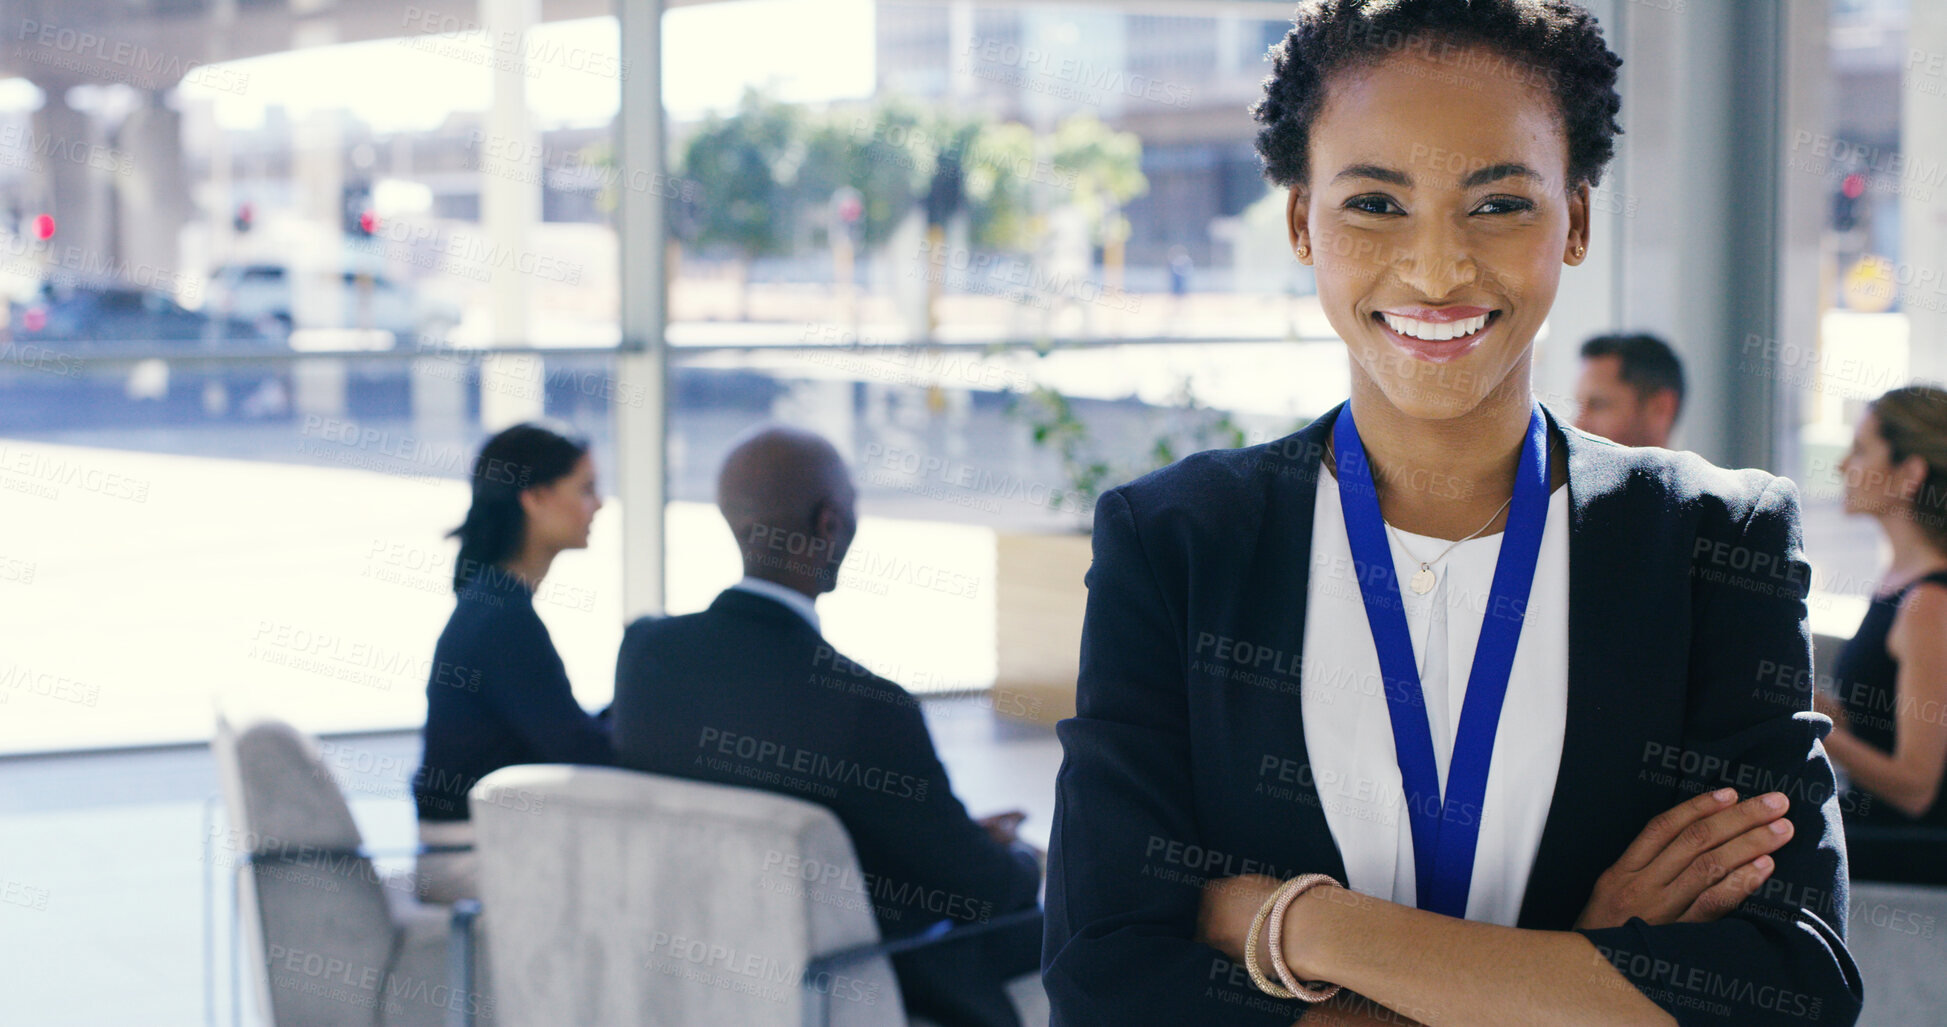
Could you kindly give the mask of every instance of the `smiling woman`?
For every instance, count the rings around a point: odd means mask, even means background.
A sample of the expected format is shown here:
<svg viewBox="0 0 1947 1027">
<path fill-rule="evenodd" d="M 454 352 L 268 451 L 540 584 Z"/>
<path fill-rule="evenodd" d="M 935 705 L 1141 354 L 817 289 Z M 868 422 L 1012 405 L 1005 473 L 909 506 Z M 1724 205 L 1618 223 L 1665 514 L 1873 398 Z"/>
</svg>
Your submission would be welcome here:
<svg viewBox="0 0 1947 1027">
<path fill-rule="evenodd" d="M 1687 453 L 1619 447 L 1571 428 L 1531 393 L 1535 337 L 1554 302 L 1563 267 L 1580 265 L 1589 245 L 1590 196 L 1614 150 L 1617 66 L 1592 15 L 1568 0 L 1309 0 L 1278 47 L 1256 114 L 1266 177 L 1285 189 L 1292 252 L 1315 269 L 1322 308 L 1349 352 L 1350 399 L 1292 436 L 1248 449 L 1201 453 L 1103 494 L 1097 506 L 1075 718 L 1058 726 L 1065 751 L 1050 851 L 1045 979 L 1058 1023 L 1370 1023 L 1670 1024 L 1853 1023 L 1861 1003 L 1858 976 L 1841 938 L 1846 880 L 1832 770 L 1818 741 L 1832 726 L 1763 670 L 1810 665 L 1796 486 L 1757 470 L 1725 471 Z"/>
</svg>

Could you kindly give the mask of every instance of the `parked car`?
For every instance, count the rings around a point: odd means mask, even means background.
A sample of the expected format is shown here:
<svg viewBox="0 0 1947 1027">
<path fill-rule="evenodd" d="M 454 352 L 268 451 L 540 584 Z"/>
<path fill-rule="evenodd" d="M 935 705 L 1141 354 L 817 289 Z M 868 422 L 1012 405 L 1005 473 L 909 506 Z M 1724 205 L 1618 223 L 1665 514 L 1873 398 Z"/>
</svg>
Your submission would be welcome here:
<svg viewBox="0 0 1947 1027">
<path fill-rule="evenodd" d="M 391 333 L 395 345 L 413 346 L 419 338 L 441 339 L 461 320 L 462 310 L 455 304 L 430 296 L 426 291 L 377 273 L 347 268 L 337 273 L 337 315 L 328 327 L 378 329 Z M 295 323 L 292 272 L 281 264 L 261 263 L 219 265 L 211 274 L 210 307 L 224 315 L 256 324 L 268 335 L 287 338 Z"/>
<path fill-rule="evenodd" d="M 281 339 L 247 320 L 228 318 L 186 308 L 162 291 L 110 281 L 78 281 L 62 279 L 44 282 L 31 300 L 13 304 L 8 322 L 14 339 L 61 343 L 70 350 L 133 349 L 151 343 L 165 349 L 193 343 L 198 348 L 281 348 Z"/>
<path fill-rule="evenodd" d="M 43 282 L 29 300 L 10 302 L 7 329 L 12 352 L 33 355 L 33 369 L 44 373 L 7 376 L 6 395 L 18 414 L 34 409 L 39 420 L 53 415 L 38 401 L 66 388 L 69 408 L 84 403 L 135 409 L 145 404 L 180 410 L 183 417 L 239 415 L 257 417 L 274 416 L 289 412 L 289 365 L 273 362 L 218 363 L 170 360 L 173 352 L 251 355 L 288 350 L 283 340 L 246 321 L 186 308 L 164 292 L 117 281 L 56 279 Z M 132 364 L 89 365 L 85 359 L 119 353 L 148 354 Z"/>
</svg>

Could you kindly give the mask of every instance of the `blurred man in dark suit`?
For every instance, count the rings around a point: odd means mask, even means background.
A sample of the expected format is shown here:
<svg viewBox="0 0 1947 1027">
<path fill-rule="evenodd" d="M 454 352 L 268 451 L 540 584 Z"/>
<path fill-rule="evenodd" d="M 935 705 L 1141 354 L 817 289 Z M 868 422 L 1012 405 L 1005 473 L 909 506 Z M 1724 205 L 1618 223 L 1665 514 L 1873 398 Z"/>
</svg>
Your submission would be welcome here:
<svg viewBox="0 0 1947 1027">
<path fill-rule="evenodd" d="M 1042 855 L 1014 836 L 1018 813 L 974 820 L 953 793 L 916 699 L 897 684 L 879 677 L 838 653 L 820 633 L 815 597 L 832 590 L 857 527 L 856 492 L 842 457 L 825 439 L 802 431 L 772 426 L 753 432 L 732 449 L 718 476 L 718 505 L 741 549 L 745 576 L 699 614 L 638 620 L 627 629 L 618 658 L 612 719 L 619 763 L 638 770 L 773 791 L 830 807 L 849 832 L 883 937 L 905 937 L 941 920 L 977 922 L 1037 906 Z M 907 1009 L 949 1027 L 1015 1027 L 1019 1021 L 1001 986 L 1007 979 L 1038 970 L 1042 926 L 1036 921 L 893 958 Z"/>
<path fill-rule="evenodd" d="M 1581 348 L 1582 366 L 1575 397 L 1578 407 L 1576 427 L 1627 446 L 1668 447 L 1670 435 L 1681 410 L 1685 389 L 1683 366 L 1670 347 L 1652 334 L 1608 334 L 1589 339 Z"/>
</svg>

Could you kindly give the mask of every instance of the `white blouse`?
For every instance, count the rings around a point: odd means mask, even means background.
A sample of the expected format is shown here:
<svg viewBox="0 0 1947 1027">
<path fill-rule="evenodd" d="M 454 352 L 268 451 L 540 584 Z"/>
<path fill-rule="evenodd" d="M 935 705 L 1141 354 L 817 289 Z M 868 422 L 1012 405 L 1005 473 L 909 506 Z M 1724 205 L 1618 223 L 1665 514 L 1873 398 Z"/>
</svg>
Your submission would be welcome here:
<svg viewBox="0 0 1947 1027">
<path fill-rule="evenodd" d="M 1315 502 L 1301 688 L 1304 738 L 1325 817 L 1345 864 L 1351 890 L 1411 906 L 1416 900 L 1414 851 L 1378 658 L 1353 566 L 1336 480 L 1321 467 Z M 1536 571 L 1493 749 L 1466 912 L 1466 919 L 1514 926 L 1550 807 L 1564 739 L 1568 665 L 1568 490 L 1562 486 L 1551 495 Z M 1390 529 L 1388 535 L 1423 689 L 1438 775 L 1443 795 L 1455 733 L 1502 539 L 1501 532 L 1462 542 L 1434 565 L 1438 583 L 1423 597 L 1405 587 L 1424 560 L 1431 560 L 1450 544 L 1445 540 Z"/>
</svg>

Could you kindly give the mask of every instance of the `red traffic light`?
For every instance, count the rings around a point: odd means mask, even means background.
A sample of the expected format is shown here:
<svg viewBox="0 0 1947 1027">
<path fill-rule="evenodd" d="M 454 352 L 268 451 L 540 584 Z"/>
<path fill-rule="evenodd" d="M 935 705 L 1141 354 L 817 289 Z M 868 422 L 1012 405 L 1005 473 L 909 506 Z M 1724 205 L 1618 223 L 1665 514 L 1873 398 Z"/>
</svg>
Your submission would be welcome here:
<svg viewBox="0 0 1947 1027">
<path fill-rule="evenodd" d="M 50 214 L 39 214 L 33 220 L 33 231 L 36 238 L 41 241 L 48 241 L 54 236 L 56 229 L 55 219 Z"/>
<path fill-rule="evenodd" d="M 359 214 L 357 222 L 359 231 L 364 234 L 370 235 L 376 232 L 380 224 L 380 218 L 372 210 L 364 210 Z"/>
<path fill-rule="evenodd" d="M 849 185 L 843 185 L 836 188 L 829 199 L 828 214 L 836 227 L 841 227 L 848 233 L 852 232 L 857 226 L 864 213 L 863 197 L 858 189 Z"/>
<path fill-rule="evenodd" d="M 1847 199 L 1858 199 L 1865 193 L 1867 184 L 1865 175 L 1855 172 L 1847 175 L 1842 181 L 1841 192 Z"/>
</svg>

